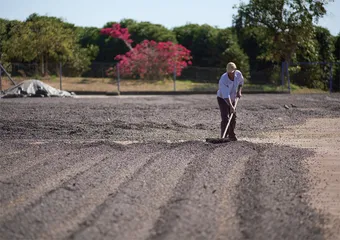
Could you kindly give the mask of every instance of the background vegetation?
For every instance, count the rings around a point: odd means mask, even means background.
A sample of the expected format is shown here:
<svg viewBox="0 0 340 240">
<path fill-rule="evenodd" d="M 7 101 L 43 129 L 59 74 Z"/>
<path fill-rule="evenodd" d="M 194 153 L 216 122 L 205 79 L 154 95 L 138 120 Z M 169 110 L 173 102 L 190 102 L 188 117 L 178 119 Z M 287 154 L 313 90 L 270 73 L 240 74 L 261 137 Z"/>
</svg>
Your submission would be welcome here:
<svg viewBox="0 0 340 240">
<path fill-rule="evenodd" d="M 270 84 L 279 85 L 282 62 L 290 62 L 289 71 L 292 83 L 296 85 L 324 89 L 328 88 L 331 72 L 334 80 L 333 88 L 339 90 L 340 70 L 340 65 L 331 63 L 340 61 L 340 33 L 335 37 L 325 28 L 316 26 L 317 20 L 326 14 L 325 5 L 327 1 L 277 0 L 252 0 L 247 4 L 240 3 L 237 7 L 238 12 L 234 17 L 234 23 L 232 27 L 222 29 L 208 25 L 188 24 L 169 29 L 161 25 L 148 22 L 138 22 L 132 19 L 124 19 L 119 22 L 122 27 L 128 28 L 134 45 L 146 39 L 158 41 L 171 41 L 182 45 L 191 51 L 193 67 L 183 72 L 182 79 L 191 80 L 197 80 L 192 72 L 207 67 L 215 70 L 210 70 L 215 79 L 221 72 L 227 62 L 234 61 L 248 79 L 250 84 Z M 105 69 L 115 64 L 114 56 L 125 53 L 129 50 L 121 40 L 99 34 L 102 28 L 76 26 L 56 17 L 42 16 L 31 14 L 24 22 L 0 19 L 0 61 L 12 75 L 22 75 L 28 73 L 27 66 L 34 66 L 34 74 L 42 76 L 59 74 L 59 63 L 63 64 L 63 73 L 69 77 L 96 76 L 94 69 L 98 69 L 101 78 Z M 327 64 L 306 64 L 294 66 L 295 62 L 323 62 Z M 15 63 L 24 64 L 26 68 L 23 74 Z M 102 27 L 110 27 L 114 22 L 107 22 Z"/>
</svg>

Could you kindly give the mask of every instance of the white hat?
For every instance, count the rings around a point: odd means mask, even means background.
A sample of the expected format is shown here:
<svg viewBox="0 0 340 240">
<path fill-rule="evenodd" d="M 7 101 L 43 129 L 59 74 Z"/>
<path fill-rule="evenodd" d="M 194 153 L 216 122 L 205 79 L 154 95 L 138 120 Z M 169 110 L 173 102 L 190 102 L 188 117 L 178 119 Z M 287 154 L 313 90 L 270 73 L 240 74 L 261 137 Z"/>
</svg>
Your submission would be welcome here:
<svg viewBox="0 0 340 240">
<path fill-rule="evenodd" d="M 235 63 L 231 62 L 230 61 L 227 65 L 226 69 L 228 73 L 230 73 L 236 70 L 237 68 Z"/>
</svg>

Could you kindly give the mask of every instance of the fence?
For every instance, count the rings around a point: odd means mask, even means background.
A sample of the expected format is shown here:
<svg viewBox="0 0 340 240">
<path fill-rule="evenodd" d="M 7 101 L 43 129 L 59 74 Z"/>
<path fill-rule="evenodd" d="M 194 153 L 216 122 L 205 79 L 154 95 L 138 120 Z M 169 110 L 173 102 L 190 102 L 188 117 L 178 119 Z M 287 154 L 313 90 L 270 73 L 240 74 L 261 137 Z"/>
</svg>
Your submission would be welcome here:
<svg viewBox="0 0 340 240">
<path fill-rule="evenodd" d="M 292 63 L 282 62 L 281 75 L 282 82 L 286 81 L 288 84 L 288 91 L 291 92 L 292 88 L 291 83 L 300 86 L 305 86 L 312 89 L 314 88 L 331 92 L 340 92 L 340 62 L 300 62 Z"/>
<path fill-rule="evenodd" d="M 191 66 L 183 69 L 179 76 L 175 70 L 166 76 L 156 76 L 147 79 L 143 79 L 139 76 L 122 76 L 119 64 L 94 62 L 86 69 L 70 65 L 58 63 L 39 64 L 35 63 L 12 63 L 4 64 L 4 68 L 0 70 L 0 91 L 4 90 L 21 81 L 31 79 L 38 79 L 53 87 L 68 91 L 72 91 L 80 94 L 87 92 L 110 93 L 139 92 L 145 91 L 150 92 L 160 91 L 161 92 L 176 92 L 180 91 L 191 92 L 216 92 L 220 76 L 225 72 L 225 68 L 212 68 Z M 339 89 L 340 81 L 333 81 L 338 78 L 340 67 L 333 67 L 339 63 L 299 63 L 289 64 L 283 63 L 281 64 L 271 64 L 257 71 L 243 72 L 246 79 L 244 88 L 244 92 L 291 92 L 292 86 L 303 85 L 307 82 L 312 87 L 321 87 L 331 91 Z M 319 66 L 329 66 L 326 70 Z M 325 77 L 325 70 L 330 74 Z M 319 86 L 322 81 L 323 86 Z"/>
</svg>

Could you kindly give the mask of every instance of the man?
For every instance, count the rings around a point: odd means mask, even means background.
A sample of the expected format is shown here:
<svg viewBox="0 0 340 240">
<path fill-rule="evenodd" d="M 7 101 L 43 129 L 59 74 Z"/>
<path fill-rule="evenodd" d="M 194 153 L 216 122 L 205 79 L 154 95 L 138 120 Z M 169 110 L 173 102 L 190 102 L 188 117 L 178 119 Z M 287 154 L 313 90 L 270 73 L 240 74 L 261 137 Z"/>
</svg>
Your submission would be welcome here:
<svg viewBox="0 0 340 240">
<path fill-rule="evenodd" d="M 241 94 L 242 87 L 244 83 L 244 79 L 242 73 L 238 70 L 234 62 L 229 62 L 226 68 L 227 72 L 222 75 L 219 81 L 219 88 L 217 92 L 217 99 L 221 115 L 221 138 L 222 138 L 226 127 L 230 117 L 231 113 L 234 113 L 232 118 L 227 132 L 225 137 L 229 136 L 229 140 L 233 141 L 237 141 L 236 135 L 234 131 L 235 130 L 236 122 L 235 101 L 237 97 L 240 98 Z"/>
</svg>

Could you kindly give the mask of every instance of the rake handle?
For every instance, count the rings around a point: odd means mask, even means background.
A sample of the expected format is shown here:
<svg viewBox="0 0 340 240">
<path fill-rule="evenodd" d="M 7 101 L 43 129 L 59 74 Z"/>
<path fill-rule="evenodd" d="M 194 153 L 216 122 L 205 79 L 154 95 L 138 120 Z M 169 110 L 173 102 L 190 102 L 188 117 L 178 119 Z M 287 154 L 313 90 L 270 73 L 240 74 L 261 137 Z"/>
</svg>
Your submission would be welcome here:
<svg viewBox="0 0 340 240">
<path fill-rule="evenodd" d="M 229 120 L 226 127 L 223 135 L 222 138 L 225 138 L 225 136 L 229 127 L 230 124 L 233 116 L 235 114 L 233 113 L 232 113 L 229 118 Z M 236 98 L 235 103 L 235 111 L 236 109 L 236 108 L 239 98 Z"/>
</svg>

